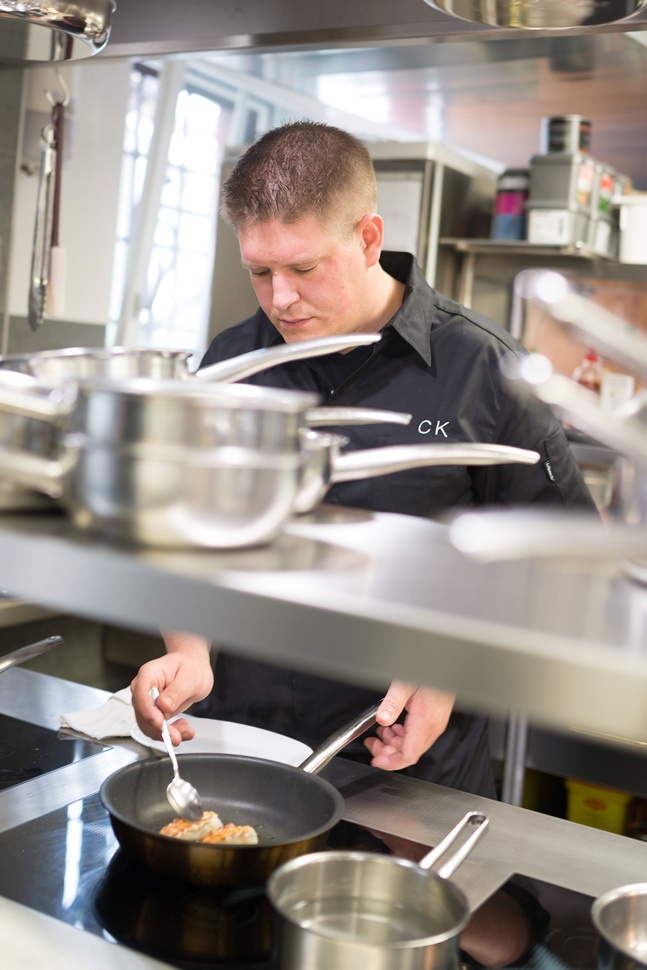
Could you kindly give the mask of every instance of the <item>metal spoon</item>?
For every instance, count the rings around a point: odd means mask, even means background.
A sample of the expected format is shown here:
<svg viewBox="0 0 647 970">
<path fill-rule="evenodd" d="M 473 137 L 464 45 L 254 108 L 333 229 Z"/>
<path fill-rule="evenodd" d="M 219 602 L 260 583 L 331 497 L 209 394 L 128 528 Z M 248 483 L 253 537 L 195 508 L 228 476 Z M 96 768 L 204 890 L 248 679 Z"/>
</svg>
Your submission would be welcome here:
<svg viewBox="0 0 647 970">
<path fill-rule="evenodd" d="M 169 803 L 178 816 L 190 822 L 197 822 L 202 818 L 203 810 L 200 795 L 194 787 L 180 776 L 178 763 L 170 736 L 166 719 L 164 719 L 161 734 L 174 770 L 174 777 L 167 787 L 166 793 Z M 150 690 L 151 697 L 156 703 L 159 696 L 159 691 L 154 685 Z"/>
</svg>

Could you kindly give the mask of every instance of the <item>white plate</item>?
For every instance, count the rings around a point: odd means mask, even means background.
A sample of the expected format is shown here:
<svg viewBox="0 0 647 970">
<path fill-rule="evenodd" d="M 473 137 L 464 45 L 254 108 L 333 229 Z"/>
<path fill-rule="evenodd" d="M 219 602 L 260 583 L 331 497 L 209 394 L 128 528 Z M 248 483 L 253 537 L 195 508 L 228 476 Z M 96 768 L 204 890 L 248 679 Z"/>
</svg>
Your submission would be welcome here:
<svg viewBox="0 0 647 970">
<path fill-rule="evenodd" d="M 253 756 L 296 766 L 300 764 L 312 753 L 312 749 L 304 743 L 274 732 L 238 723 L 183 715 L 195 730 L 195 737 L 189 741 L 184 741 L 175 749 L 179 755 L 198 753 L 212 753 Z M 158 753 L 166 754 L 166 750 L 162 742 L 149 739 L 135 723 L 131 731 L 131 736 L 135 741 L 148 747 Z"/>
</svg>

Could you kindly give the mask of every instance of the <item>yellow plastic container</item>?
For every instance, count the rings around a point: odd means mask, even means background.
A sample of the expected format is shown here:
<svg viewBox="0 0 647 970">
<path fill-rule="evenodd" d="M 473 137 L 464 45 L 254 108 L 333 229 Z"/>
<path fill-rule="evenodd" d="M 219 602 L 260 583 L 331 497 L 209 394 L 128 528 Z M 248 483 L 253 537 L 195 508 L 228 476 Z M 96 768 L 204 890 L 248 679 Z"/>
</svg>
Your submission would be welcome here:
<svg viewBox="0 0 647 970">
<path fill-rule="evenodd" d="M 566 779 L 566 786 L 568 794 L 567 807 L 567 818 L 572 821 L 618 834 L 623 834 L 628 806 L 632 796 L 626 793 L 612 789 L 590 785 L 574 779 Z"/>
</svg>

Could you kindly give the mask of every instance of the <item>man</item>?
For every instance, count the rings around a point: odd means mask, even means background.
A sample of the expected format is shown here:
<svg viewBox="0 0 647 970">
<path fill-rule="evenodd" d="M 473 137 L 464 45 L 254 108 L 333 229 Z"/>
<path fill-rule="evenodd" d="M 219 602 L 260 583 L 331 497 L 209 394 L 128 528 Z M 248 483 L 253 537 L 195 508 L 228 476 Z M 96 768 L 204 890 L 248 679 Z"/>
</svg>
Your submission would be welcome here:
<svg viewBox="0 0 647 970">
<path fill-rule="evenodd" d="M 347 133 L 324 125 L 300 121 L 268 132 L 240 158 L 223 187 L 222 214 L 238 235 L 243 266 L 248 270 L 261 309 L 253 317 L 216 336 L 202 361 L 203 365 L 261 347 L 340 333 L 382 332 L 380 343 L 308 361 L 293 361 L 249 379 L 253 383 L 319 391 L 325 403 L 393 408 L 414 414 L 410 427 L 387 425 L 344 429 L 354 447 L 417 441 L 489 441 L 535 449 L 543 456 L 537 466 L 519 465 L 420 469 L 332 487 L 325 500 L 348 506 L 426 516 L 439 515 L 454 505 L 546 503 L 594 506 L 557 419 L 544 404 L 514 400 L 499 377 L 498 361 L 505 353 L 524 351 L 505 330 L 432 290 L 410 254 L 382 253 L 383 221 L 376 211 L 376 181 L 367 147 Z M 202 713 L 276 730 L 315 745 L 377 698 L 375 692 L 222 653 L 217 655 L 214 685 L 209 642 L 192 634 L 166 633 L 167 655 L 143 666 L 131 685 L 138 722 L 147 735 L 158 737 L 163 713 L 169 717 L 210 695 Z M 488 796 L 494 796 L 485 719 L 455 710 L 452 694 L 395 680 L 386 691 L 379 708 L 377 736 L 364 741 L 373 765 L 391 770 L 405 769 L 437 783 Z M 185 720 L 170 726 L 175 744 L 194 735 Z M 148 693 L 152 683 L 160 688 L 159 710 L 152 704 Z M 344 755 L 370 758 L 361 744 Z"/>
</svg>

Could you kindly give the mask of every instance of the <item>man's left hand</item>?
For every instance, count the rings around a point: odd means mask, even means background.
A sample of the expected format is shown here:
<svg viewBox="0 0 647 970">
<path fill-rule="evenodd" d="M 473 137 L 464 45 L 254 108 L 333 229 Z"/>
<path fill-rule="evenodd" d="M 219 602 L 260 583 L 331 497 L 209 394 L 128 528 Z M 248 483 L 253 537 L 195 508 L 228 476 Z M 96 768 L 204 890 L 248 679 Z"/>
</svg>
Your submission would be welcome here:
<svg viewBox="0 0 647 970">
<path fill-rule="evenodd" d="M 445 730 L 454 704 L 455 695 L 431 688 L 396 680 L 391 683 L 388 691 L 380 705 L 377 716 L 379 737 L 367 738 L 364 743 L 372 755 L 371 765 L 388 770 L 399 770 L 414 764 Z M 395 723 L 403 710 L 407 711 L 403 725 Z"/>
</svg>

